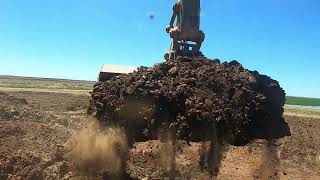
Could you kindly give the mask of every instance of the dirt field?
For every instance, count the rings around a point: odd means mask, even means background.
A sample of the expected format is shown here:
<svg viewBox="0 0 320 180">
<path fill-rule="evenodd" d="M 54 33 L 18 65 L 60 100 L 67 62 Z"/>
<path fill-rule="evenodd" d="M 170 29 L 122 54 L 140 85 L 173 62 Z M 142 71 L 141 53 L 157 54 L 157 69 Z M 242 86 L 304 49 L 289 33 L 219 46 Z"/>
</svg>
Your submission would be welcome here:
<svg viewBox="0 0 320 180">
<path fill-rule="evenodd" d="M 64 146 L 72 134 L 89 123 L 86 112 L 90 95 L 86 92 L 81 93 L 77 91 L 60 92 L 21 90 L 4 88 L 0 89 L 0 179 L 86 179 L 82 175 L 74 171 L 72 164 L 64 157 Z M 269 142 L 258 140 L 244 147 L 227 146 L 223 155 L 217 179 L 320 179 L 320 118 L 317 114 L 313 115 L 290 111 L 285 113 L 285 119 L 290 125 L 292 136 L 276 141 Z M 137 143 L 130 149 L 129 154 L 127 172 L 134 179 L 150 178 L 157 177 L 163 173 L 160 160 L 160 141 L 149 141 L 142 143 Z M 189 145 L 180 140 L 176 158 L 176 177 L 183 179 L 211 179 L 206 171 L 202 172 L 199 165 L 200 143 L 193 143 Z"/>
<path fill-rule="evenodd" d="M 57 91 L 74 90 L 80 90 L 82 91 L 87 90 L 87 91 L 92 89 L 92 85 L 96 82 L 92 81 L 72 80 L 62 79 L 38 78 L 32 77 L 7 76 L 1 76 L 0 74 L 0 87 L 3 88 L 7 88 L 32 89 L 32 91 L 37 90 L 44 90 Z"/>
</svg>

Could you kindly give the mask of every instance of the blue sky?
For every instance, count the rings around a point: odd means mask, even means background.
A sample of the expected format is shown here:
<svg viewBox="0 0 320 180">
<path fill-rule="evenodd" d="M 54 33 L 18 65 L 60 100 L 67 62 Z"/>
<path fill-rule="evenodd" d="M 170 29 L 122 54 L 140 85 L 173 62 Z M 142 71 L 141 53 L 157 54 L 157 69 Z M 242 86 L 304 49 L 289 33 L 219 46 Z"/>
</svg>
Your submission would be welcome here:
<svg viewBox="0 0 320 180">
<path fill-rule="evenodd" d="M 103 63 L 135 66 L 142 65 L 152 65 L 163 60 L 163 53 L 169 48 L 170 40 L 164 30 L 169 21 L 174 0 L 32 0 L 0 0 L 0 74 L 13 75 L 95 80 L 100 68 Z M 202 0 L 202 11 L 201 28 L 207 35 L 201 51 L 210 59 L 218 58 L 223 61 L 237 60 L 250 70 L 258 70 L 261 74 L 266 74 L 279 81 L 281 85 L 289 95 L 312 97 L 320 97 L 320 0 Z M 149 18 L 150 12 L 154 12 L 156 16 L 153 20 Z"/>
</svg>

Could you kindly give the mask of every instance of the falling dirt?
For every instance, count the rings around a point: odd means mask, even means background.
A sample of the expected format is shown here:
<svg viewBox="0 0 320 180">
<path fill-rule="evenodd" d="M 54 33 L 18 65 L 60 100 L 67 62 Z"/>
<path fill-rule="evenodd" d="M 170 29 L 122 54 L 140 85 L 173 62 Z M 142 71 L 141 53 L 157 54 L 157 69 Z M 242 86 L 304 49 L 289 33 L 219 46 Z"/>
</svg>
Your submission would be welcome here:
<svg viewBox="0 0 320 180">
<path fill-rule="evenodd" d="M 80 174 L 85 175 L 92 177 L 96 177 L 97 175 L 107 173 L 106 175 L 112 177 L 120 177 L 124 174 L 125 170 L 125 161 L 127 160 L 128 148 L 127 139 L 122 129 L 114 127 L 101 127 L 98 122 L 92 119 L 88 126 L 88 127 L 81 129 L 70 138 L 69 144 L 67 147 L 66 159 L 70 160 L 73 164 L 75 168 Z"/>
<path fill-rule="evenodd" d="M 266 180 L 275 179 L 279 179 L 280 171 L 280 164 L 279 155 L 276 148 L 276 140 L 267 140 L 267 141 L 264 145 L 263 143 L 262 152 L 262 157 L 261 164 L 257 170 L 256 173 L 256 177 L 259 179 Z"/>
<path fill-rule="evenodd" d="M 170 131 L 164 132 L 163 133 L 165 134 L 161 135 L 160 134 L 161 138 L 160 153 L 160 158 L 162 167 L 164 171 L 164 177 L 169 177 L 170 179 L 174 179 L 175 177 L 175 155 L 177 150 L 177 146 L 175 137 L 173 133 L 169 133 L 171 132 Z"/>
</svg>

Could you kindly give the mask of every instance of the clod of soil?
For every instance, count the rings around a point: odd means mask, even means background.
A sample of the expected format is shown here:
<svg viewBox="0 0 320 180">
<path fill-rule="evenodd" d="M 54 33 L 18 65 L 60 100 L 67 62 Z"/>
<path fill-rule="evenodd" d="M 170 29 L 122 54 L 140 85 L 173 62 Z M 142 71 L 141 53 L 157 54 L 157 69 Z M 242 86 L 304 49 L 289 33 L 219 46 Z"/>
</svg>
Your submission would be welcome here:
<svg viewBox="0 0 320 180">
<path fill-rule="evenodd" d="M 158 135 L 165 129 L 174 129 L 178 139 L 184 139 L 188 141 L 202 141 L 206 132 L 210 134 L 210 128 L 217 126 L 218 137 L 222 137 L 229 143 L 235 145 L 243 145 L 255 138 L 275 139 L 290 135 L 289 127 L 282 117 L 285 98 L 285 93 L 278 82 L 265 75 L 261 75 L 255 71 L 250 71 L 244 68 L 238 62 L 222 63 L 218 60 L 210 60 L 202 57 L 197 59 L 180 58 L 176 61 L 170 61 L 154 65 L 152 68 L 140 67 L 136 72 L 118 76 L 104 82 L 97 82 L 92 93 L 91 106 L 88 111 L 93 114 L 105 125 L 116 124 L 127 129 L 128 137 L 136 141 L 143 141 L 153 139 L 158 139 Z"/>
</svg>

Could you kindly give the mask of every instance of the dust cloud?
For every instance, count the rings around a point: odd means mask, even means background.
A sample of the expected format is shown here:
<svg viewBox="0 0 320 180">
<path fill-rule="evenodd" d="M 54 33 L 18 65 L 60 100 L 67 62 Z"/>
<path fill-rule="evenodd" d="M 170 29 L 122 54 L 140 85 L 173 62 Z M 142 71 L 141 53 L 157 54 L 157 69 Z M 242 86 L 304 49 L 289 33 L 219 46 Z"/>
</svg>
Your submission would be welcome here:
<svg viewBox="0 0 320 180">
<path fill-rule="evenodd" d="M 176 169 L 175 168 L 175 161 L 177 144 L 177 140 L 175 134 L 175 129 L 168 129 L 163 131 L 159 134 L 160 136 L 161 145 L 160 152 L 160 158 L 162 167 L 164 171 L 164 176 L 168 177 L 170 179 L 175 179 L 175 173 Z"/>
<path fill-rule="evenodd" d="M 279 156 L 276 147 L 277 140 L 266 140 L 268 141 L 263 144 L 262 151 L 263 149 L 262 160 L 261 165 L 257 172 L 260 176 L 259 179 L 279 179 L 280 163 Z"/>
<path fill-rule="evenodd" d="M 173 140 L 169 140 L 164 143 L 161 143 L 161 148 L 160 153 L 161 163 L 166 176 L 167 176 L 171 179 L 173 179 L 175 176 L 175 163 L 176 147 L 175 143 Z"/>
<path fill-rule="evenodd" d="M 109 176 L 121 176 L 125 171 L 125 163 L 127 158 L 128 150 L 128 145 L 126 136 L 123 130 L 119 128 L 107 128 L 100 126 L 96 120 L 91 120 L 87 127 L 80 130 L 73 135 L 66 146 L 66 150 L 65 157 L 72 162 L 76 171 L 82 174 L 93 176 L 98 174 L 105 173 Z"/>
</svg>

